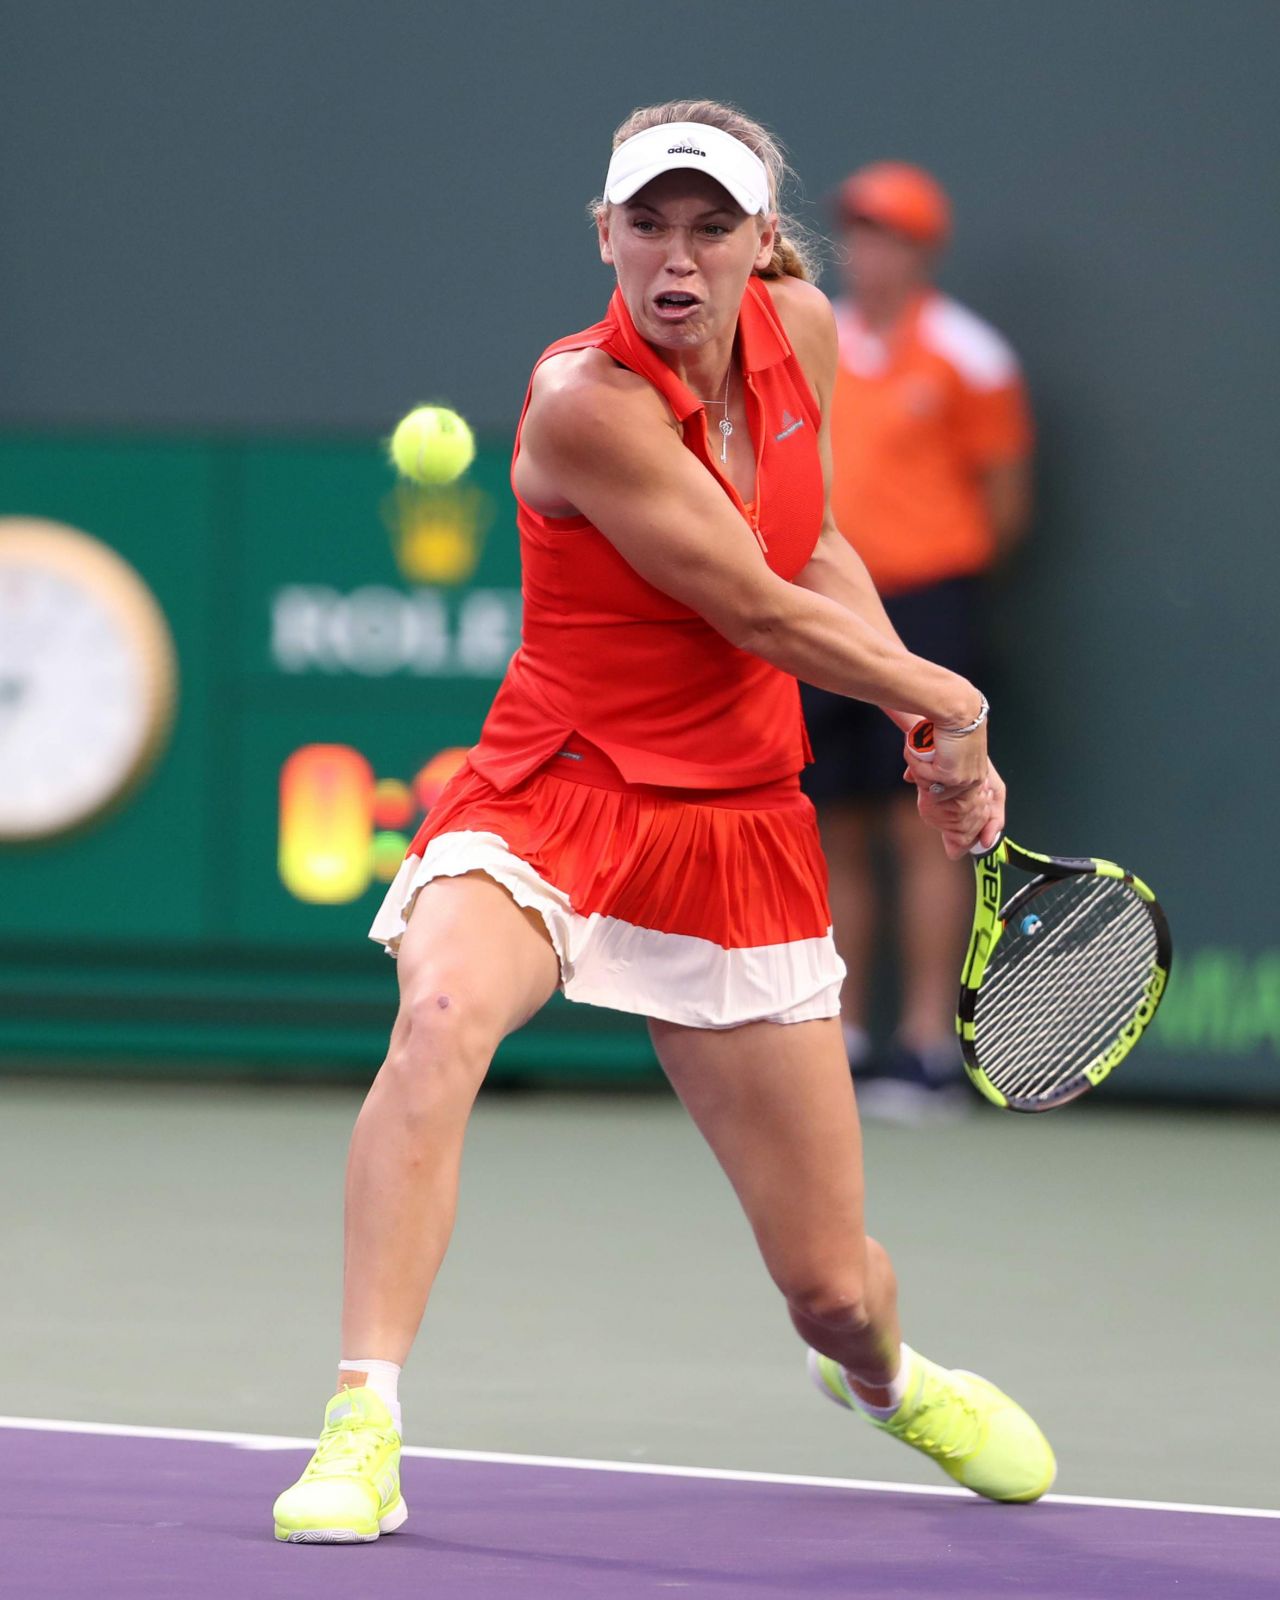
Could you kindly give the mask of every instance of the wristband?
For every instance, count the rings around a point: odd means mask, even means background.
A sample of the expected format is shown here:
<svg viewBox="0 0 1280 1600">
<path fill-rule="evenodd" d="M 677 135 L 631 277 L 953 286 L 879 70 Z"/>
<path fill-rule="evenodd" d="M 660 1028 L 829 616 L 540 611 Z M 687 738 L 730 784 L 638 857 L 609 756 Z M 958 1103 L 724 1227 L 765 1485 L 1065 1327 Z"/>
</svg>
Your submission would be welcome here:
<svg viewBox="0 0 1280 1600">
<path fill-rule="evenodd" d="M 936 731 L 952 737 L 961 737 L 969 735 L 976 731 L 985 724 L 988 719 L 990 707 L 987 698 L 980 693 L 981 703 L 979 711 L 975 719 L 966 725 L 957 727 L 937 727 Z"/>
</svg>

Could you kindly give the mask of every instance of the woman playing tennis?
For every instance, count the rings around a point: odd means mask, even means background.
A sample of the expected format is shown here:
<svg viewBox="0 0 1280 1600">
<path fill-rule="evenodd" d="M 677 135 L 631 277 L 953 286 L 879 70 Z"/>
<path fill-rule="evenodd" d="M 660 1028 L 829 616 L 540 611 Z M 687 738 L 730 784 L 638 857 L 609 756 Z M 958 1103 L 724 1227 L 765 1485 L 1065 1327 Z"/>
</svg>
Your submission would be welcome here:
<svg viewBox="0 0 1280 1600">
<path fill-rule="evenodd" d="M 921 808 L 951 857 L 994 841 L 1003 823 L 1003 785 L 987 759 L 985 699 L 969 681 L 905 651 L 858 560 L 830 519 L 827 413 L 837 360 L 832 311 L 781 230 L 776 197 L 786 166 L 768 131 L 731 108 L 701 100 L 639 110 L 618 129 L 597 219 L 600 248 L 618 283 L 603 321 L 551 346 L 536 365 L 517 435 L 512 475 L 523 559 L 524 635 L 471 756 L 421 828 L 371 930 L 398 958 L 400 1004 L 387 1055 L 355 1125 L 347 1175 L 342 1361 L 316 1456 L 275 1505 L 276 1537 L 297 1542 L 370 1541 L 404 1523 L 397 1385 L 452 1230 L 465 1125 L 495 1048 L 553 994 L 645 1015 L 663 1068 L 733 1184 L 822 1391 L 933 1458 L 957 1481 L 994 1500 L 1033 1501 L 1051 1485 L 1054 1455 L 1029 1415 L 983 1378 L 939 1367 L 901 1342 L 891 1260 L 864 1231 L 859 1122 L 838 1019 L 840 980 L 813 811 L 798 785 L 807 754 L 797 679 L 881 706 L 904 729 L 927 717 L 937 730 L 933 757 L 904 756 Z"/>
</svg>

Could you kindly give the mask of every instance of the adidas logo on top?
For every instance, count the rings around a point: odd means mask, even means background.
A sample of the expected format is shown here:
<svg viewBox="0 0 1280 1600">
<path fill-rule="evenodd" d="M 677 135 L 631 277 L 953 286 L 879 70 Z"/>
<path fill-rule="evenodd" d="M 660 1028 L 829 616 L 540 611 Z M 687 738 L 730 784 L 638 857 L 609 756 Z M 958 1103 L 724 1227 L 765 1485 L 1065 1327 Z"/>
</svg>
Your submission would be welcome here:
<svg viewBox="0 0 1280 1600">
<path fill-rule="evenodd" d="M 774 436 L 776 442 L 782 442 L 804 426 L 804 418 L 795 419 L 788 410 L 784 409 L 782 420 L 782 429 Z"/>
</svg>

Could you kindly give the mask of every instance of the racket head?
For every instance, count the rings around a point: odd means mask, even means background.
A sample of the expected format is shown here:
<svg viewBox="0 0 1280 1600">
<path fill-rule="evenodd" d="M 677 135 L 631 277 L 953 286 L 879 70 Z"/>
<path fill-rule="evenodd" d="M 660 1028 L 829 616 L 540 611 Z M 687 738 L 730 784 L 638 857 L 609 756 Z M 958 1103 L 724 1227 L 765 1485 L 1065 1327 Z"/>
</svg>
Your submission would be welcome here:
<svg viewBox="0 0 1280 1600">
<path fill-rule="evenodd" d="M 975 861 L 978 893 L 973 931 L 963 973 L 956 1025 L 970 1081 L 993 1103 L 1018 1112 L 1044 1111 L 1067 1103 L 1101 1082 L 1127 1057 L 1154 1016 L 1172 968 L 1172 942 L 1167 920 L 1152 891 L 1138 877 L 1101 858 L 1047 856 L 1021 848 L 1006 837 Z M 1004 900 L 1002 869 L 1007 864 L 1032 875 L 1031 881 Z"/>
</svg>

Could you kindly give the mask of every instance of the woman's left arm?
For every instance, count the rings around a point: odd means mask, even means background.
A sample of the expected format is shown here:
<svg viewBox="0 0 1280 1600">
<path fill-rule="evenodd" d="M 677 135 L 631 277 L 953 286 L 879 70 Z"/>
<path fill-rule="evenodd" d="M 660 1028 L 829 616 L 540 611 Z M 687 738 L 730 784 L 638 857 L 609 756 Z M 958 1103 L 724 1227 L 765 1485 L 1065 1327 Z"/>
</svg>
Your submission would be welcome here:
<svg viewBox="0 0 1280 1600">
<path fill-rule="evenodd" d="M 829 512 L 812 557 L 793 581 L 840 604 L 888 637 L 899 639 L 862 560 L 830 519 Z M 884 707 L 885 712 L 904 732 L 920 719 L 913 714 Z"/>
<path fill-rule="evenodd" d="M 825 492 L 823 523 L 813 556 L 792 581 L 841 605 L 879 632 L 899 641 L 863 561 L 836 526 L 831 510 L 832 456 L 829 419 L 838 355 L 836 327 L 829 301 L 816 287 L 791 278 L 771 286 L 775 304 L 822 414 L 819 441 Z M 942 831 L 949 855 L 960 855 L 967 847 L 965 833 L 971 829 L 971 820 L 960 829 L 956 818 L 965 798 L 957 791 L 932 794 L 927 763 L 904 749 L 907 778 L 917 785 L 917 802 L 922 818 Z M 987 818 L 979 834 L 990 846 L 1004 826 L 1005 784 L 991 764 L 983 788 Z M 904 733 L 919 720 L 915 714 L 882 706 L 886 714 Z"/>
<path fill-rule="evenodd" d="M 835 321 L 829 301 L 817 287 L 789 278 L 770 284 L 774 301 L 801 366 L 818 402 L 821 418 L 818 444 L 824 479 L 824 510 L 822 528 L 812 557 L 792 581 L 837 603 L 883 634 L 901 643 L 862 560 L 834 523 L 831 501 L 833 463 L 830 433 L 830 409 L 836 374 L 837 344 Z M 912 714 L 885 708 L 886 713 L 904 732 L 919 719 Z"/>
</svg>

